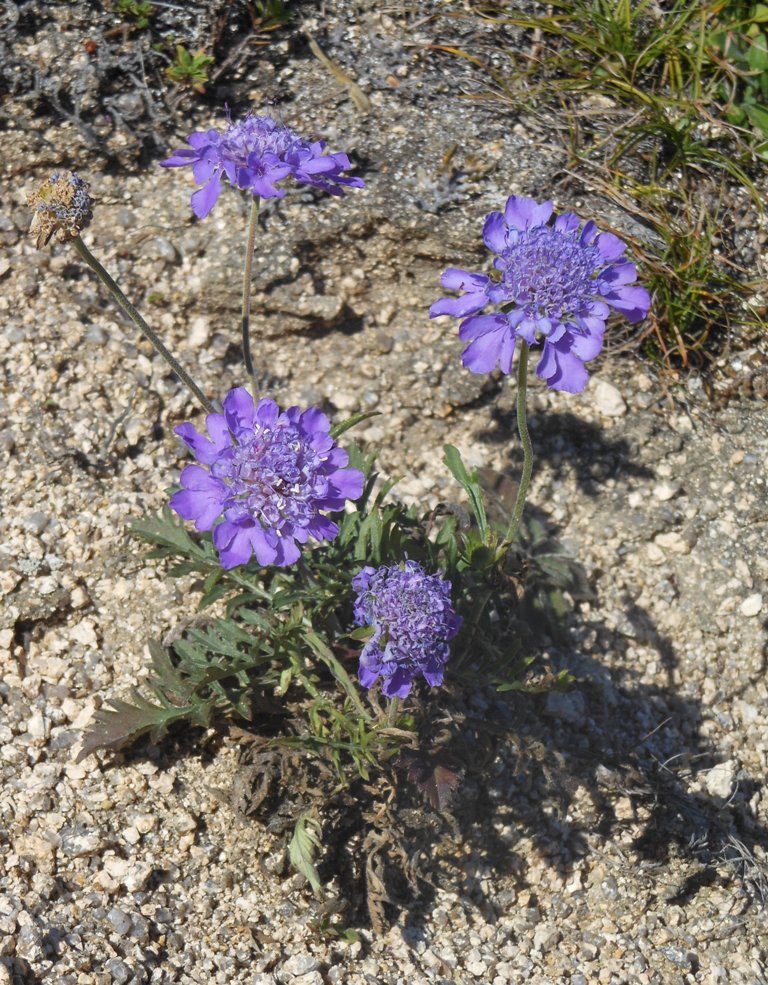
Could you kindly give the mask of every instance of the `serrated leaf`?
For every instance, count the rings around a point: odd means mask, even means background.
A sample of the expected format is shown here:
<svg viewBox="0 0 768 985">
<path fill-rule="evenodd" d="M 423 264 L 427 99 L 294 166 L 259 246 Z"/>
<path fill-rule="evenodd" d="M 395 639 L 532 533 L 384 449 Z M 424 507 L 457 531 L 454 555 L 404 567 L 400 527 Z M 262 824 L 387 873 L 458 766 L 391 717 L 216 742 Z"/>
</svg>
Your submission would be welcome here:
<svg viewBox="0 0 768 985">
<path fill-rule="evenodd" d="M 129 531 L 149 542 L 172 548 L 183 554 L 197 553 L 199 549 L 190 536 L 185 527 L 174 519 L 174 514 L 166 507 L 160 515 L 136 521 L 130 525 Z"/>
<path fill-rule="evenodd" d="M 196 724 L 203 724 L 210 715 L 210 708 L 186 706 L 180 708 L 172 705 L 156 705 L 134 690 L 132 694 L 132 703 L 118 698 L 110 699 L 109 706 L 102 707 L 97 713 L 93 723 L 85 732 L 83 745 L 76 761 L 80 761 L 95 751 L 101 749 L 117 750 L 132 743 L 145 734 L 149 734 L 154 741 L 160 739 L 174 722 L 192 717 Z"/>
<path fill-rule="evenodd" d="M 321 882 L 314 861 L 321 843 L 320 839 L 321 827 L 319 823 L 309 812 L 305 812 L 297 820 L 289 847 L 289 855 L 290 861 L 294 868 L 306 878 L 316 896 L 320 895 Z"/>
</svg>

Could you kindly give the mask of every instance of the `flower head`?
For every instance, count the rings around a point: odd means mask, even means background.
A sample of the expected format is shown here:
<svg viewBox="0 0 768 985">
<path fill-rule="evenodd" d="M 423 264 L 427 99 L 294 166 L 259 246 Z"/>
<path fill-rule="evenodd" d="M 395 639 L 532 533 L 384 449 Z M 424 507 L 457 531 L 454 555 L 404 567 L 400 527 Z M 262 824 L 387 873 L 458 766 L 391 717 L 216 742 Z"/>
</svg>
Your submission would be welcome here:
<svg viewBox="0 0 768 985">
<path fill-rule="evenodd" d="M 366 567 L 353 579 L 352 586 L 358 593 L 354 608 L 354 618 L 357 625 L 372 625 L 374 632 L 360 655 L 359 678 L 364 687 L 371 688 L 378 678 L 382 677 L 382 693 L 388 697 L 404 697 L 409 694 L 414 677 L 421 674 L 430 686 L 438 686 L 443 682 L 444 668 L 449 656 L 448 642 L 456 635 L 462 622 L 450 601 L 451 584 L 439 574 L 428 575 L 418 562 L 407 560 L 401 564 L 374 568 Z"/>
<path fill-rule="evenodd" d="M 191 196 L 192 209 L 199 218 L 207 217 L 220 195 L 222 178 L 226 176 L 230 184 L 261 198 L 282 198 L 286 192 L 276 184 L 291 175 L 298 182 L 316 187 L 336 196 L 344 194 L 341 186 L 364 187 L 364 183 L 360 178 L 341 175 L 352 166 L 346 154 L 340 153 L 324 155 L 325 142 L 308 142 L 291 129 L 267 116 L 250 114 L 238 123 L 231 123 L 223 133 L 215 130 L 192 133 L 188 139 L 191 149 L 182 148 L 160 164 L 165 167 L 192 166 L 195 182 L 202 187 Z"/>
<path fill-rule="evenodd" d="M 536 373 L 553 389 L 578 392 L 584 389 L 588 378 L 584 363 L 598 356 L 611 308 L 635 323 L 643 319 L 651 307 L 647 289 L 636 285 L 637 270 L 625 257 L 625 244 L 610 232 L 599 233 L 593 220 L 582 226 L 576 214 L 564 213 L 549 223 L 553 210 L 552 202 L 537 203 L 529 198 L 510 196 L 503 211 L 487 215 L 482 236 L 487 247 L 497 255 L 493 263 L 498 273 L 495 278 L 454 268 L 447 269 L 440 279 L 443 287 L 464 292 L 460 298 L 441 298 L 430 307 L 430 317 L 441 315 L 468 316 L 460 325 L 459 338 L 470 343 L 463 352 L 462 363 L 474 373 L 487 373 L 499 365 L 503 373 L 509 373 L 517 338 L 531 345 L 541 341 L 543 349 Z M 494 313 L 477 315 L 489 305 L 501 307 Z"/>
<path fill-rule="evenodd" d="M 171 498 L 170 507 L 201 531 L 213 529 L 213 541 L 225 570 L 248 562 L 253 554 L 260 565 L 287 566 L 300 557 L 299 544 L 305 544 L 310 536 L 318 540 L 332 540 L 338 533 L 338 526 L 319 512 L 343 510 L 346 499 L 355 500 L 363 493 L 363 473 L 348 466 L 348 455 L 331 439 L 329 419 L 318 409 L 292 407 L 283 413 L 275 402 L 265 398 L 256 405 L 245 388 L 234 388 L 223 401 L 223 413 L 208 414 L 206 422 L 210 440 L 187 422 L 174 429 L 204 467 L 194 463 L 184 468 L 180 480 L 182 489 Z"/>
<path fill-rule="evenodd" d="M 38 250 L 46 245 L 56 232 L 61 243 L 76 238 L 89 224 L 92 218 L 92 201 L 88 193 L 89 185 L 74 172 L 54 172 L 38 190 L 28 196 L 28 203 L 34 211 L 30 232 L 37 237 L 36 242 Z"/>
</svg>

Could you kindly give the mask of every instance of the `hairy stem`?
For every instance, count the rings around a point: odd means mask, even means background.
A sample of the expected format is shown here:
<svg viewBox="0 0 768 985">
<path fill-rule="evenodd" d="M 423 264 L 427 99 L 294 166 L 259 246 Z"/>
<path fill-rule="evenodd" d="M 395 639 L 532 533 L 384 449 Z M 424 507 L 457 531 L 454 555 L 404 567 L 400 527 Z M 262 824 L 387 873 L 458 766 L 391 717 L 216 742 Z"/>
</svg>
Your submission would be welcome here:
<svg viewBox="0 0 768 985">
<path fill-rule="evenodd" d="M 525 341 L 520 340 L 520 353 L 517 379 L 518 383 L 516 407 L 518 428 L 524 455 L 524 460 L 522 473 L 511 520 L 506 533 L 505 542 L 508 546 L 515 537 L 522 517 L 532 473 L 533 463 L 533 452 L 528 429 L 526 415 L 527 389 L 527 377 L 529 346 Z"/>
<path fill-rule="evenodd" d="M 252 265 L 260 200 L 257 196 L 253 196 L 248 231 L 244 268 L 242 303 L 242 343 L 243 355 L 246 372 L 250 379 L 254 400 L 257 401 L 257 392 L 254 363 L 252 357 L 250 341 L 251 282 L 252 278 Z"/>
<path fill-rule="evenodd" d="M 178 378 L 182 381 L 201 404 L 207 413 L 214 413 L 214 407 L 186 371 L 170 352 L 123 293 L 117 284 L 103 266 L 93 255 L 79 236 L 71 240 L 79 255 L 93 271 L 110 292 L 121 309 L 150 342 L 156 350 L 166 361 Z"/>
</svg>

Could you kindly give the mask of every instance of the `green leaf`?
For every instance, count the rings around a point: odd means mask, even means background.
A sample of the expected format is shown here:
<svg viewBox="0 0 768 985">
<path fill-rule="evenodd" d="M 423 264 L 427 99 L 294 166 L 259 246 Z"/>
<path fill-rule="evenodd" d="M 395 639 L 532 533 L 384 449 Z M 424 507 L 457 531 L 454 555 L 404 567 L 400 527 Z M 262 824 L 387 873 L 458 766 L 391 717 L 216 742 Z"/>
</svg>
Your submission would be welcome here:
<svg viewBox="0 0 768 985">
<path fill-rule="evenodd" d="M 178 707 L 168 703 L 154 704 L 134 689 L 131 702 L 116 698 L 110 699 L 109 703 L 98 711 L 92 724 L 85 732 L 83 744 L 76 761 L 80 761 L 98 749 L 118 750 L 132 743 L 145 734 L 149 734 L 154 741 L 159 740 L 173 723 L 188 719 L 199 725 L 207 725 L 212 711 L 212 702 Z"/>
<path fill-rule="evenodd" d="M 768 108 L 750 103 L 744 103 L 743 107 L 751 123 L 760 130 L 764 135 L 768 137 Z"/>
<path fill-rule="evenodd" d="M 310 884 L 316 897 L 320 895 L 321 882 L 314 861 L 321 843 L 320 839 L 321 827 L 318 821 L 307 811 L 298 818 L 289 847 L 289 855 L 290 861 L 294 868 L 304 876 Z"/>
<path fill-rule="evenodd" d="M 338 439 L 343 433 L 364 421 L 380 415 L 381 412 L 375 411 L 360 412 L 331 427 L 330 434 L 334 441 Z"/>
<path fill-rule="evenodd" d="M 750 46 L 748 54 L 748 62 L 750 70 L 757 72 L 762 72 L 768 69 L 768 51 L 766 47 L 766 34 L 761 34 Z"/>
<path fill-rule="evenodd" d="M 451 445 L 444 445 L 444 461 L 450 472 L 463 487 L 469 498 L 470 506 L 482 536 L 486 534 L 488 528 L 487 519 L 482 490 L 479 483 L 476 469 L 471 475 L 467 470 L 456 447 Z"/>
</svg>

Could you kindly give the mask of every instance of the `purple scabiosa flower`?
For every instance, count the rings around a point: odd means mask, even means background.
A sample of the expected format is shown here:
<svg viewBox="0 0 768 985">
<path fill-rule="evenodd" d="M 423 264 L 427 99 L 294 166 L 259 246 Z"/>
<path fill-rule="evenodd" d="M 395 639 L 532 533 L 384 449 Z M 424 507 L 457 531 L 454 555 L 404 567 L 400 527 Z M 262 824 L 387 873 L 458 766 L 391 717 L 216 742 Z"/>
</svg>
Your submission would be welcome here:
<svg viewBox="0 0 768 985">
<path fill-rule="evenodd" d="M 213 130 L 192 133 L 188 139 L 191 149 L 181 148 L 160 165 L 164 167 L 181 167 L 191 165 L 195 182 L 202 187 L 192 195 L 191 206 L 197 217 L 204 218 L 211 211 L 220 194 L 222 179 L 225 175 L 230 184 L 264 199 L 284 197 L 285 191 L 276 184 L 289 177 L 337 196 L 344 194 L 341 186 L 364 187 L 364 182 L 359 178 L 342 175 L 351 165 L 346 153 L 323 154 L 326 144 L 322 141 L 308 142 L 291 129 L 267 116 L 251 114 L 235 124 L 231 122 L 223 133 Z"/>
<path fill-rule="evenodd" d="M 651 303 L 646 289 L 636 285 L 636 267 L 625 259 L 626 244 L 610 232 L 599 233 L 593 220 L 582 226 L 577 215 L 564 212 L 549 223 L 554 204 L 511 195 L 503 212 L 487 215 L 482 236 L 487 247 L 497 255 L 493 265 L 499 273 L 495 278 L 454 268 L 447 269 L 440 280 L 444 288 L 465 292 L 458 298 L 441 298 L 430 307 L 430 317 L 448 315 L 464 318 L 458 333 L 461 339 L 470 343 L 463 352 L 462 363 L 474 373 L 487 373 L 499 365 L 503 373 L 509 374 L 517 338 L 531 345 L 540 341 L 544 347 L 536 371 L 551 389 L 581 392 L 589 379 L 584 363 L 594 359 L 600 350 L 608 316 L 613 308 L 632 322 L 641 321 L 647 314 Z M 477 315 L 490 304 L 501 308 L 496 313 Z"/>
<path fill-rule="evenodd" d="M 456 613 L 451 601 L 451 584 L 439 574 L 428 575 L 419 563 L 409 560 L 397 565 L 363 568 L 351 583 L 358 594 L 354 606 L 354 620 L 357 625 L 372 625 L 374 632 L 360 655 L 359 680 L 364 687 L 371 688 L 378 678 L 382 678 L 382 693 L 388 697 L 406 697 L 410 691 L 414 677 L 421 674 L 430 686 L 439 686 L 443 680 L 445 664 L 449 656 L 448 642 L 458 633 L 462 620 Z"/>
<path fill-rule="evenodd" d="M 287 566 L 300 558 L 299 544 L 305 544 L 310 536 L 318 540 L 332 540 L 338 533 L 338 526 L 319 511 L 341 511 L 347 499 L 356 500 L 362 493 L 364 477 L 358 469 L 348 468 L 348 455 L 331 439 L 329 419 L 315 407 L 304 411 L 295 406 L 282 413 L 274 401 L 262 398 L 257 406 L 245 388 L 235 388 L 223 399 L 223 413 L 208 414 L 206 422 L 210 439 L 186 422 L 174 429 L 201 463 L 185 466 L 180 479 L 182 489 L 170 499 L 171 508 L 202 531 L 213 529 L 213 541 L 225 570 L 247 563 L 253 554 L 260 565 Z"/>
</svg>

